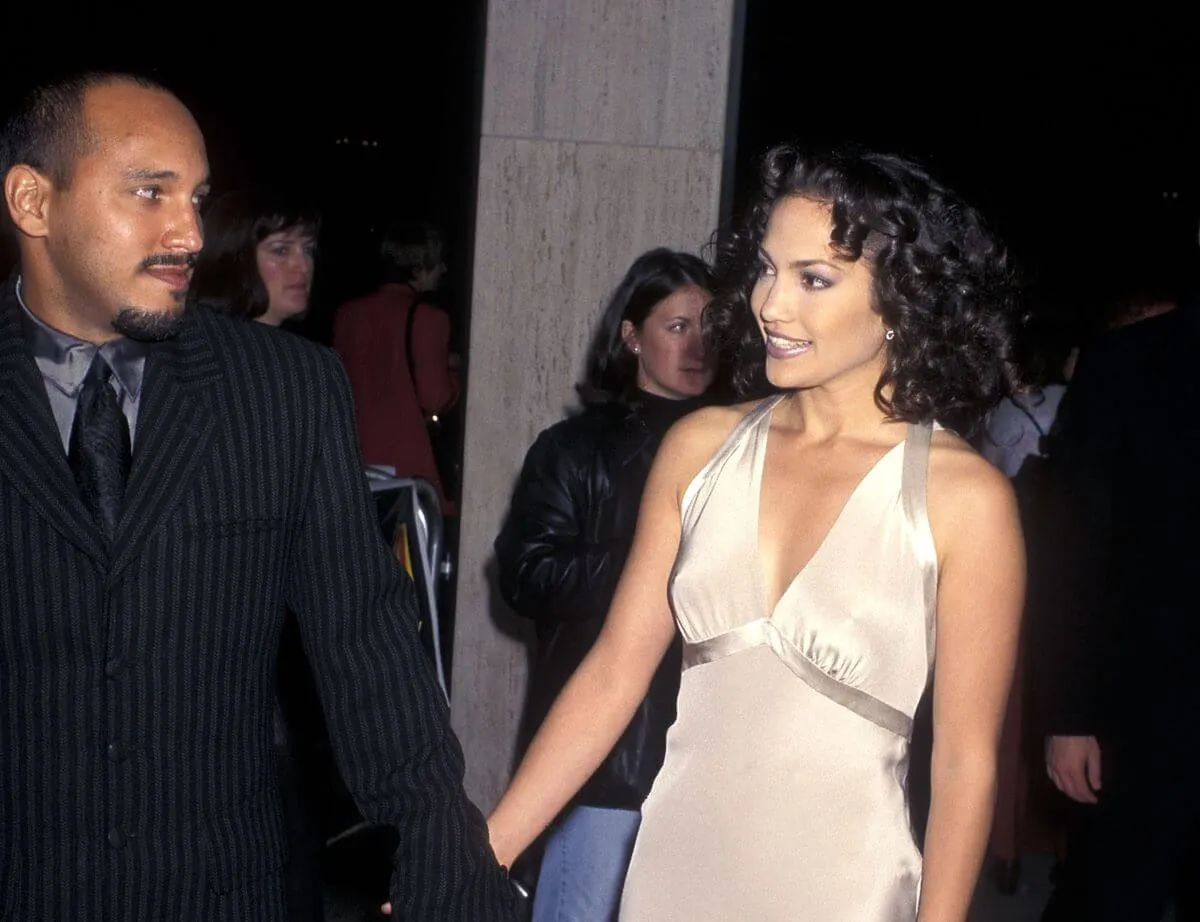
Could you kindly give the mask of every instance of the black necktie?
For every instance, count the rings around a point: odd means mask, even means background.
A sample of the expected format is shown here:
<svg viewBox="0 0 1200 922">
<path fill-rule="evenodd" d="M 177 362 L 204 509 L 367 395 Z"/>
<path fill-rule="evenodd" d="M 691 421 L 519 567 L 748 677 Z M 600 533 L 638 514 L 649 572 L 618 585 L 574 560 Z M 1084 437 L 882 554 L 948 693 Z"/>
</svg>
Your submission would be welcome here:
<svg viewBox="0 0 1200 922">
<path fill-rule="evenodd" d="M 127 423 L 110 382 L 111 371 L 105 359 L 97 352 L 84 380 L 79 396 L 69 443 L 68 460 L 85 505 L 92 513 L 107 539 L 111 542 L 120 517 L 131 456 L 131 442 Z"/>
</svg>

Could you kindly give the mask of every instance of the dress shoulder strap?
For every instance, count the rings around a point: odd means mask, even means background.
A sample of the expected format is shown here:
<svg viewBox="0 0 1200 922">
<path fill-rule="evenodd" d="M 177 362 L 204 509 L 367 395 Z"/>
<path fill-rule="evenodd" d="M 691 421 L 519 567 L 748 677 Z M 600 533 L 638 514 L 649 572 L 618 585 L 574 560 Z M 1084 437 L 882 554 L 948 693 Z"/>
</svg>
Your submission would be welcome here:
<svg viewBox="0 0 1200 922">
<path fill-rule="evenodd" d="M 683 528 L 685 532 L 689 530 L 691 522 L 691 513 L 698 507 L 696 501 L 705 490 L 711 490 L 716 478 L 717 473 L 741 445 L 747 436 L 769 417 L 770 411 L 787 395 L 777 394 L 766 398 L 753 408 L 738 422 L 712 457 L 701 469 L 690 482 L 683 495 L 680 509 Z"/>
<path fill-rule="evenodd" d="M 936 638 L 936 607 L 938 568 L 937 554 L 927 511 L 927 484 L 932 435 L 939 426 L 909 424 L 905 443 L 901 481 L 901 498 L 905 516 L 910 526 L 914 550 L 924 574 L 926 610 L 927 663 L 933 664 Z"/>
</svg>

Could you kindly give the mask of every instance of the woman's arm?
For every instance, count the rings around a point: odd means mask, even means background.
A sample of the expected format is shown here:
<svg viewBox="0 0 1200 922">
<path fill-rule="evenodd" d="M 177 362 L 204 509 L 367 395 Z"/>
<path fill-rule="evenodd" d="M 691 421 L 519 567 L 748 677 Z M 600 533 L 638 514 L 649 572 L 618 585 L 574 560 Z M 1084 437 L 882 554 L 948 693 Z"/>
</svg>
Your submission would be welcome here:
<svg viewBox="0 0 1200 922">
<path fill-rule="evenodd" d="M 926 837 L 919 922 L 965 922 L 990 833 L 996 788 L 998 746 L 1014 669 L 1025 586 L 1025 555 L 1015 499 L 1007 479 L 988 463 L 950 436 L 938 436 L 930 471 L 929 514 L 939 555 L 936 662 L 933 696 L 933 742 L 931 805 Z"/>
<path fill-rule="evenodd" d="M 676 557 L 681 534 L 680 505 L 683 489 L 730 429 L 728 410 L 697 413 L 674 427 L 663 442 L 648 478 L 629 561 L 621 577 L 600 636 L 555 703 L 533 741 L 512 782 L 489 819 L 491 841 L 500 863 L 508 867 L 554 818 L 594 772 L 624 731 L 672 640 L 675 628 L 668 600 L 669 577 Z"/>
</svg>

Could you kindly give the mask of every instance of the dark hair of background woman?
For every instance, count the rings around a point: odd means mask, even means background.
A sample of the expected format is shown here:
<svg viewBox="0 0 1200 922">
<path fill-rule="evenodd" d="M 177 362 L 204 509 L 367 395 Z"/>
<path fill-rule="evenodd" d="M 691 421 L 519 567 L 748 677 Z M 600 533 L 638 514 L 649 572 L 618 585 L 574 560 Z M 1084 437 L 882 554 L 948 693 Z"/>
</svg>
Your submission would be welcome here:
<svg viewBox="0 0 1200 922">
<path fill-rule="evenodd" d="M 1015 269 L 1005 246 L 989 229 L 978 211 L 911 162 L 893 155 L 848 150 L 815 156 L 785 144 L 765 154 L 759 192 L 740 227 L 715 239 L 719 291 L 707 316 L 715 340 L 732 359 L 735 388 L 744 393 L 761 383 L 765 356 L 761 334 L 749 305 L 749 296 L 763 261 L 762 245 L 771 211 L 782 200 L 796 195 L 831 207 L 833 247 L 849 261 L 867 257 L 874 276 L 874 307 L 896 336 L 889 345 L 887 364 L 875 390 L 876 403 L 891 417 L 913 423 L 939 422 L 966 436 L 976 428 L 991 407 L 1024 386 L 1025 329 L 1029 319 Z"/>
<path fill-rule="evenodd" d="M 267 237 L 278 232 L 302 228 L 316 238 L 319 234 L 321 219 L 317 210 L 274 189 L 257 187 L 228 192 L 217 199 L 207 208 L 204 217 L 204 246 L 197 260 L 190 288 L 191 297 L 216 310 L 243 319 L 251 320 L 263 316 L 269 307 L 268 294 L 259 274 L 257 262 L 257 247 Z"/>
<path fill-rule="evenodd" d="M 680 289 L 695 286 L 711 292 L 714 282 L 711 271 L 705 262 L 696 256 L 663 248 L 657 248 L 644 253 L 635 260 L 612 295 L 597 325 L 588 354 L 585 379 L 576 387 L 585 406 L 596 406 L 617 401 L 631 406 L 637 402 L 637 359 L 625 344 L 621 332 L 622 322 L 628 320 L 639 329 L 657 304 Z"/>
<path fill-rule="evenodd" d="M 444 245 L 440 232 L 429 224 L 394 224 L 386 229 L 380 242 L 379 255 L 383 282 L 410 283 L 420 271 L 433 269 L 442 259 Z"/>
</svg>

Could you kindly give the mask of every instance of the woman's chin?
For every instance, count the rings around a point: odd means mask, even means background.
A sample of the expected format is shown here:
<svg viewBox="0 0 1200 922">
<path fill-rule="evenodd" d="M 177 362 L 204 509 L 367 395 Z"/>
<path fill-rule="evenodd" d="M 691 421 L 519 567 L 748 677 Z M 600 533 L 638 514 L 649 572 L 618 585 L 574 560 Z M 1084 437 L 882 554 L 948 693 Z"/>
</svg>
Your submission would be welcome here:
<svg viewBox="0 0 1200 922">
<path fill-rule="evenodd" d="M 779 363 L 768 360 L 765 371 L 768 382 L 775 388 L 781 390 L 796 390 L 811 386 L 810 376 L 799 374 L 795 368 L 779 367 Z"/>
</svg>

